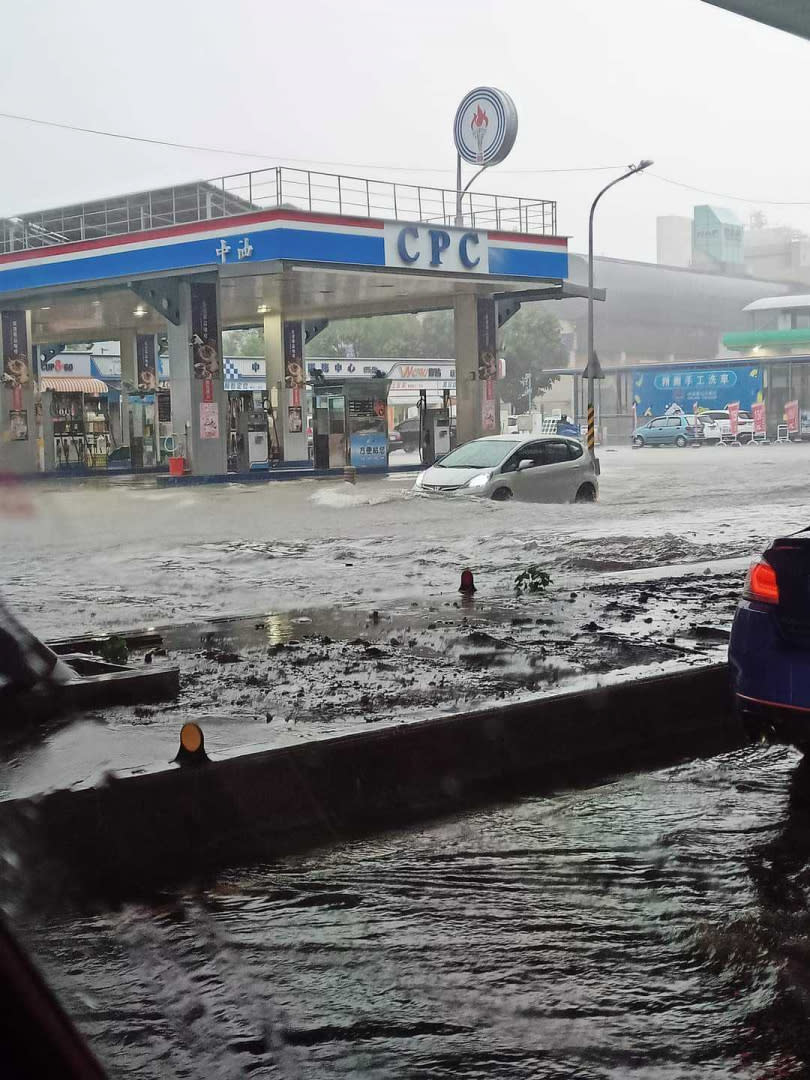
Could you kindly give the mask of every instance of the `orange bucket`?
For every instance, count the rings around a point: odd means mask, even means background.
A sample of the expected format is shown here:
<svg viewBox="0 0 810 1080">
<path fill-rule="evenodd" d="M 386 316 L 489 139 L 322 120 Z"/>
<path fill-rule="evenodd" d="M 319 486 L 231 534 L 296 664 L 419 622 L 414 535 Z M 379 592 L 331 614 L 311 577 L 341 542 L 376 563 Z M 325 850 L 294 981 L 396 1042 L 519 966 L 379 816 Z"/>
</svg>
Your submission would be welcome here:
<svg viewBox="0 0 810 1080">
<path fill-rule="evenodd" d="M 169 476 L 183 476 L 184 473 L 185 461 L 183 457 L 171 457 L 168 459 L 169 471 Z"/>
</svg>

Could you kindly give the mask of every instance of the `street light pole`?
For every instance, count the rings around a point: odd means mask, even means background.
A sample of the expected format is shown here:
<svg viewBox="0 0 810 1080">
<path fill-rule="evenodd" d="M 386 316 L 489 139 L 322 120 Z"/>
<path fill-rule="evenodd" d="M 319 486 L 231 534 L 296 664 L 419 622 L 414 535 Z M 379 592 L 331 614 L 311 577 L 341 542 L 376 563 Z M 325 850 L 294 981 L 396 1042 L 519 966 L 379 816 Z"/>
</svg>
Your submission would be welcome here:
<svg viewBox="0 0 810 1080">
<path fill-rule="evenodd" d="M 588 234 L 588 296 L 587 319 L 587 396 L 588 400 L 587 417 L 587 441 L 590 458 L 595 470 L 598 465 L 595 448 L 595 396 L 596 366 L 594 359 L 594 312 L 593 229 L 595 209 L 602 196 L 612 187 L 631 176 L 642 171 L 654 163 L 650 160 L 644 159 L 636 165 L 630 166 L 627 171 L 606 185 L 595 197 L 590 208 Z"/>
</svg>

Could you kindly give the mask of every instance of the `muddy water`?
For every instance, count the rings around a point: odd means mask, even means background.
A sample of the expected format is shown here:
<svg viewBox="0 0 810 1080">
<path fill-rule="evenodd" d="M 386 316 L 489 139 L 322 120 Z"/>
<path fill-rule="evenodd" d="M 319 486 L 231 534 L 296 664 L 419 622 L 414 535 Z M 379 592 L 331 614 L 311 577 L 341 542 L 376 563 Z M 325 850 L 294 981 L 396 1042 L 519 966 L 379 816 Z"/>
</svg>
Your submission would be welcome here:
<svg viewBox="0 0 810 1080">
<path fill-rule="evenodd" d="M 799 1077 L 810 1071 L 808 932 L 810 875 L 810 781 L 796 777 L 798 756 L 788 749 L 752 749 L 551 797 L 531 799 L 265 866 L 230 872 L 199 893 L 167 896 L 162 906 L 26 927 L 25 937 L 114 1077 L 277 1077 Z"/>
</svg>

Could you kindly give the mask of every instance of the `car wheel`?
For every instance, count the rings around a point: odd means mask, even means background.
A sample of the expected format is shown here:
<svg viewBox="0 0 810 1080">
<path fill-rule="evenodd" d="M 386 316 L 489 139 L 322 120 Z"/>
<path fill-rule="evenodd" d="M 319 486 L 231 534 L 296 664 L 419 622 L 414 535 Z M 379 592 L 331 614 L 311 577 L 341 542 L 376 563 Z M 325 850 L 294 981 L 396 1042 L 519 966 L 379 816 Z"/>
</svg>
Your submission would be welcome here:
<svg viewBox="0 0 810 1080">
<path fill-rule="evenodd" d="M 675 440 L 676 447 L 682 448 L 686 447 L 687 443 L 686 439 L 683 435 L 679 435 Z"/>
<path fill-rule="evenodd" d="M 586 483 L 581 486 L 576 493 L 575 500 L 576 503 L 591 503 L 596 501 L 597 495 L 595 487 L 591 483 Z"/>
<path fill-rule="evenodd" d="M 499 487 L 492 493 L 491 497 L 493 501 L 508 501 L 513 497 L 513 493 L 508 487 Z"/>
<path fill-rule="evenodd" d="M 641 448 L 645 446 L 645 441 L 643 437 L 639 435 L 633 437 L 632 443 L 634 448 Z"/>
</svg>

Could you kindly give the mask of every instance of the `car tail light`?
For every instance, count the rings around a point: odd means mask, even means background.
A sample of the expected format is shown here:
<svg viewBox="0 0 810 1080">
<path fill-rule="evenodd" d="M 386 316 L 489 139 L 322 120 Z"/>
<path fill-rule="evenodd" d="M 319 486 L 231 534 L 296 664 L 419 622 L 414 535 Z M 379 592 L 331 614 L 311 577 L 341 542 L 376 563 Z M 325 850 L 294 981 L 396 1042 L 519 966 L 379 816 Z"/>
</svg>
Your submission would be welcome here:
<svg viewBox="0 0 810 1080">
<path fill-rule="evenodd" d="M 778 604 L 780 600 L 779 589 L 775 570 L 765 559 L 758 559 L 749 569 L 743 593 L 744 598 L 762 603 L 773 604 Z"/>
</svg>

